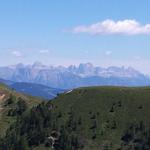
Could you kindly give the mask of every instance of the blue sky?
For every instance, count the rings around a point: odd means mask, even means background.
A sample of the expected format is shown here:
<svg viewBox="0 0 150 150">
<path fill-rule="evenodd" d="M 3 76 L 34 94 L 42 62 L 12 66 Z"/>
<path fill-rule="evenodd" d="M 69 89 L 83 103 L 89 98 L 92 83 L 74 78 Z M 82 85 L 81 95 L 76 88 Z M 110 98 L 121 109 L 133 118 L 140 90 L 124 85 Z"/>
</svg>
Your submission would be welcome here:
<svg viewBox="0 0 150 150">
<path fill-rule="evenodd" d="M 109 66 L 113 65 L 120 66 L 131 66 L 147 74 L 150 74 L 150 21 L 149 12 L 150 0 L 127 0 L 123 1 L 119 0 L 5 0 L 1 0 L 0 3 L 0 66 L 15 64 L 21 62 L 28 64 L 39 60 L 45 64 L 60 65 L 64 65 L 77 64 L 85 62 L 90 62 L 96 65 L 103 66 Z"/>
</svg>

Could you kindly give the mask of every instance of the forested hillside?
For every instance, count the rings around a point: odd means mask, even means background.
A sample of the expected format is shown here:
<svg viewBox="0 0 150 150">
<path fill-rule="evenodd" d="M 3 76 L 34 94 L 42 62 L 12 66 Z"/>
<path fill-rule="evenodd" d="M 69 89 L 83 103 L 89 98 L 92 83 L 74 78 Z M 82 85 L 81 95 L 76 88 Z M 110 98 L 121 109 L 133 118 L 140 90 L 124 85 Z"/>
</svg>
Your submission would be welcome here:
<svg viewBox="0 0 150 150">
<path fill-rule="evenodd" d="M 2 150 L 26 150 L 30 149 L 37 150 L 45 150 L 49 149 L 62 150 L 128 150 L 126 149 L 135 150 L 150 150 L 150 118 L 149 120 L 150 112 L 150 87 L 137 88 L 115 87 L 91 87 L 89 88 L 82 88 L 76 89 L 70 92 L 61 94 L 56 98 L 52 101 L 47 102 L 43 102 L 37 106 L 32 108 L 30 111 L 26 111 L 21 114 L 17 115 L 17 120 L 7 131 L 5 138 L 1 139 L 1 146 L 0 146 Z"/>
<path fill-rule="evenodd" d="M 22 94 L 10 89 L 10 88 L 3 84 L 0 84 L 0 137 L 5 135 L 5 133 L 7 129 L 12 123 L 16 121 L 17 117 L 22 115 L 25 111 L 27 111 L 34 106 L 35 106 L 42 102 L 42 100 L 36 97 L 33 97 Z"/>
</svg>

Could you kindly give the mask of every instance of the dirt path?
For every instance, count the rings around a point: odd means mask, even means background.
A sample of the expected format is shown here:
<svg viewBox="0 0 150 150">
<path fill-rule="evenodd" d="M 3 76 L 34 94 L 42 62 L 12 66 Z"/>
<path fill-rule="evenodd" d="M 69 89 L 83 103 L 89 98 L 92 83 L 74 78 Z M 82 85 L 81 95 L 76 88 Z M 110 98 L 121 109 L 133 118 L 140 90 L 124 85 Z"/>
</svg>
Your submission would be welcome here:
<svg viewBox="0 0 150 150">
<path fill-rule="evenodd" d="M 3 101 L 5 97 L 5 94 L 1 94 L 0 97 L 0 120 L 1 118 L 2 112 L 3 110 L 3 106 L 2 108 Z"/>
<path fill-rule="evenodd" d="M 0 102 L 4 99 L 5 95 L 6 94 L 2 94 L 1 96 L 0 94 Z"/>
</svg>

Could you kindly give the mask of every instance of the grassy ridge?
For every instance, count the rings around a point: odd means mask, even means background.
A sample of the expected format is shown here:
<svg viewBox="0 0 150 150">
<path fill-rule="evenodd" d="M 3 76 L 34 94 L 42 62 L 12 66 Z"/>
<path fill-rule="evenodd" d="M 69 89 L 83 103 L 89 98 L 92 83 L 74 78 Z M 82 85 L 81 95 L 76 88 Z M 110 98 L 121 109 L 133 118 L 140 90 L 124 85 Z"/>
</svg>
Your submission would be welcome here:
<svg viewBox="0 0 150 150">
<path fill-rule="evenodd" d="M 142 121 L 149 127 L 150 121 L 149 117 L 150 113 L 150 87 L 135 88 L 117 87 L 90 87 L 86 88 L 79 88 L 68 94 L 63 94 L 58 97 L 53 101 L 54 105 L 58 106 L 57 111 L 61 111 L 63 113 L 62 122 L 68 119 L 68 112 L 72 109 L 74 114 L 77 118 L 82 117 L 82 125 L 77 132 L 81 135 L 88 139 L 91 144 L 92 148 L 88 148 L 91 149 L 94 147 L 98 147 L 98 145 L 102 145 L 106 143 L 113 143 L 113 149 L 117 149 L 121 143 L 121 136 L 128 126 L 130 124 L 134 122 L 135 123 Z M 91 140 L 93 133 L 90 128 L 92 125 L 93 120 L 97 120 L 96 121 L 97 126 L 94 132 L 96 135 L 96 140 Z M 113 129 L 114 122 L 116 127 Z"/>
</svg>

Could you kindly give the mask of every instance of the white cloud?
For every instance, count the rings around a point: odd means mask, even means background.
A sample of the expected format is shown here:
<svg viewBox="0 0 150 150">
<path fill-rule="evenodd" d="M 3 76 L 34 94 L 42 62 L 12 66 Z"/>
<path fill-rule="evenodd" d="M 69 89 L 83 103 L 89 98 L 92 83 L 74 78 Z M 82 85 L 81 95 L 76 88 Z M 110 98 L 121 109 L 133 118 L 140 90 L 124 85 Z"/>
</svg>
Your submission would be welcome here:
<svg viewBox="0 0 150 150">
<path fill-rule="evenodd" d="M 110 35 L 114 34 L 131 35 L 145 34 L 149 35 L 150 33 L 150 23 L 148 24 L 143 25 L 139 23 L 139 22 L 135 20 L 131 20 L 129 19 L 116 21 L 109 19 L 108 19 L 101 22 L 96 23 L 86 26 L 87 25 L 78 26 L 72 29 L 71 32 L 76 33 L 86 33 L 96 35 L 94 34 L 101 35 Z"/>
<path fill-rule="evenodd" d="M 49 53 L 49 50 L 47 49 L 42 49 L 44 50 L 40 50 L 39 53 L 44 54 Z"/>
<path fill-rule="evenodd" d="M 134 59 L 138 61 L 142 59 L 141 58 L 140 56 L 135 56 Z"/>
<path fill-rule="evenodd" d="M 19 51 L 12 51 L 12 55 L 14 55 L 16 57 L 22 57 L 24 55 Z"/>
<path fill-rule="evenodd" d="M 112 54 L 112 51 L 106 51 L 105 54 L 106 55 L 108 56 Z"/>
</svg>

